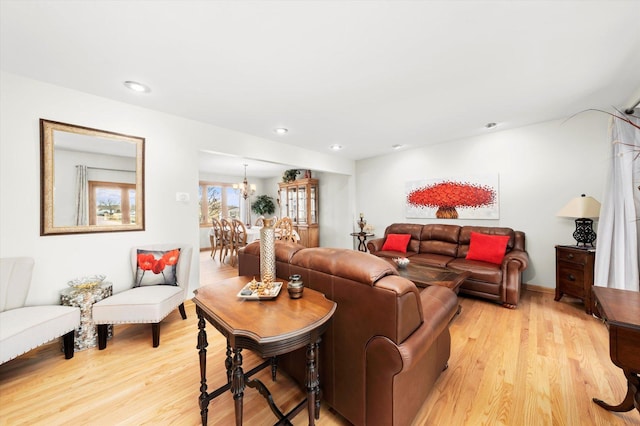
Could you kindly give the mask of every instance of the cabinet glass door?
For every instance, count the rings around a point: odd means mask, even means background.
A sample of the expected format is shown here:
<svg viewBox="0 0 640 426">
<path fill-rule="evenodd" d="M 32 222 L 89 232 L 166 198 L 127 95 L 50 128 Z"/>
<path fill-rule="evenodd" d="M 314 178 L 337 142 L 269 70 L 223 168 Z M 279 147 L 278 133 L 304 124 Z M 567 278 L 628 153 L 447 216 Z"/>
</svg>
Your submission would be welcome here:
<svg viewBox="0 0 640 426">
<path fill-rule="evenodd" d="M 305 186 L 299 186 L 297 190 L 298 190 L 298 224 L 307 224 L 307 214 L 306 209 L 307 205 L 307 201 L 306 197 L 307 195 Z"/>
<path fill-rule="evenodd" d="M 318 222 L 318 214 L 317 191 L 317 187 L 313 185 L 311 186 L 310 187 L 310 223 L 313 224 L 317 224 Z"/>
<path fill-rule="evenodd" d="M 295 187 L 287 189 L 288 196 L 287 211 L 287 216 L 291 218 L 295 222 L 297 218 L 297 191 Z"/>
</svg>

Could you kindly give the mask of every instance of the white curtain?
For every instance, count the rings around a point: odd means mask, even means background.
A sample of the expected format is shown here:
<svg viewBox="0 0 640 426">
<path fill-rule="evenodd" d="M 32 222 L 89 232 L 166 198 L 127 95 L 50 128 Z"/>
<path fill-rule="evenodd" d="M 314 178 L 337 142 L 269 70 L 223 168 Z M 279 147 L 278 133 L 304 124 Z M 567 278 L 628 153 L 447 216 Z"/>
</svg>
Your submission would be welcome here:
<svg viewBox="0 0 640 426">
<path fill-rule="evenodd" d="M 75 214 L 76 218 L 75 223 L 77 225 L 85 226 L 89 224 L 88 208 L 89 206 L 89 197 L 87 167 L 86 165 L 76 165 L 76 186 L 75 209 Z"/>
<path fill-rule="evenodd" d="M 618 118 L 612 117 L 609 132 L 612 149 L 611 165 L 599 219 L 595 271 L 595 285 L 614 288 L 638 291 L 640 286 L 639 268 L 640 212 L 640 129 Z M 626 115 L 635 125 L 640 125 L 640 119 Z"/>
</svg>

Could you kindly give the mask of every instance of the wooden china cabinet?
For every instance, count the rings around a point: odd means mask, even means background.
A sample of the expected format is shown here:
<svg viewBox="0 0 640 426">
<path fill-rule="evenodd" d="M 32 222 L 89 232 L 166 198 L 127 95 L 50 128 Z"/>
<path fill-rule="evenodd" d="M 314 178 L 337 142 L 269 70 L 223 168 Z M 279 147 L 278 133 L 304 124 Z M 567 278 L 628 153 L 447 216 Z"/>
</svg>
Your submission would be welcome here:
<svg viewBox="0 0 640 426">
<path fill-rule="evenodd" d="M 312 178 L 296 179 L 290 182 L 283 182 L 279 183 L 279 195 L 280 217 L 288 216 L 292 219 L 295 229 L 300 237 L 300 243 L 306 247 L 319 247 L 319 228 L 318 217 L 319 209 L 318 199 L 319 195 L 318 184 L 318 180 Z"/>
</svg>

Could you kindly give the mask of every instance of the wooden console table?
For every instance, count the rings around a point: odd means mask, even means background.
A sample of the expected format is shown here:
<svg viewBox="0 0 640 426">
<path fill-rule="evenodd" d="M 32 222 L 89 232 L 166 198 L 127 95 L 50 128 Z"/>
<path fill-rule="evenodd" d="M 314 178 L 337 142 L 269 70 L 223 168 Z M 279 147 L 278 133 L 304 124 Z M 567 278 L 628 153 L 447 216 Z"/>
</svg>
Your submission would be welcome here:
<svg viewBox="0 0 640 426">
<path fill-rule="evenodd" d="M 640 413 L 640 292 L 630 291 L 601 287 L 593 287 L 596 309 L 608 327 L 610 340 L 610 356 L 613 363 L 622 369 L 627 380 L 628 387 L 626 396 L 622 402 L 615 406 L 610 405 L 597 398 L 593 398 L 593 402 L 610 411 L 621 412 L 630 411 L 635 407 Z"/>
<path fill-rule="evenodd" d="M 304 400 L 285 415 L 279 410 L 266 386 L 257 379 L 250 380 L 250 376 L 271 364 L 273 378 L 276 370 L 275 357 L 306 346 L 306 382 L 309 425 L 314 425 L 314 421 L 319 418 L 320 406 L 320 390 L 317 364 L 319 338 L 329 325 L 329 321 L 336 309 L 336 303 L 325 298 L 323 294 L 308 288 L 304 289 L 303 298 L 291 299 L 284 288 L 274 300 L 247 300 L 237 297 L 238 292 L 253 278 L 240 276 L 228 279 L 196 289 L 194 300 L 198 317 L 198 344 L 201 379 L 199 402 L 203 426 L 207 424 L 209 402 L 227 390 L 232 391 L 235 404 L 236 425 L 242 425 L 243 397 L 245 386 L 257 389 L 267 400 L 273 413 L 278 417 L 279 423 L 290 424 L 288 420 L 296 415 L 304 406 Z M 206 319 L 227 339 L 226 361 L 227 383 L 214 391 L 207 393 L 206 368 L 206 348 L 208 344 L 205 329 Z M 247 373 L 242 370 L 242 352 L 245 348 L 254 351 L 267 360 Z"/>
<path fill-rule="evenodd" d="M 358 251 L 367 252 L 366 243 L 367 238 L 370 238 L 376 235 L 372 233 L 362 232 L 355 232 L 350 234 L 352 236 L 357 238 L 358 242 Z"/>
</svg>

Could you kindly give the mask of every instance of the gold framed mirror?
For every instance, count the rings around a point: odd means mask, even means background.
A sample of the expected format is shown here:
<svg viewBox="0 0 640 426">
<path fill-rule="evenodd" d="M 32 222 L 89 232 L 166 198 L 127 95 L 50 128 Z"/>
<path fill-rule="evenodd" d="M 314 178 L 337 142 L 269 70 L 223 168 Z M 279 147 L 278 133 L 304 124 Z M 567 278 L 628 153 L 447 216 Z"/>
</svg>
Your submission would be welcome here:
<svg viewBox="0 0 640 426">
<path fill-rule="evenodd" d="M 41 167 L 41 235 L 108 232 L 140 231 L 145 229 L 144 206 L 144 138 L 132 136 L 44 119 L 40 119 Z"/>
</svg>

